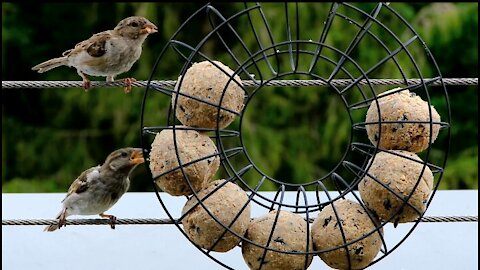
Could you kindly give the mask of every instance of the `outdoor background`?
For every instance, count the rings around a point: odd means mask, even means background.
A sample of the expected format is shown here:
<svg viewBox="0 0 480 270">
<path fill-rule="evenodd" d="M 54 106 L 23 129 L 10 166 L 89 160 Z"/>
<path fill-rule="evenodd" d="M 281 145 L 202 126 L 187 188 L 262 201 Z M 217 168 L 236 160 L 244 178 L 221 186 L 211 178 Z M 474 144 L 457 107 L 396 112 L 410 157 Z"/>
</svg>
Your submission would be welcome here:
<svg viewBox="0 0 480 270">
<path fill-rule="evenodd" d="M 65 192 L 70 184 L 83 170 L 103 162 L 107 154 L 115 149 L 127 146 L 140 147 L 140 109 L 144 89 L 136 88 L 126 96 L 121 88 L 92 89 L 87 93 L 80 89 L 2 89 L 2 192 Z M 147 38 L 141 58 L 128 73 L 122 74 L 116 78 L 134 77 L 138 80 L 148 80 L 157 57 L 169 38 L 186 18 L 201 6 L 194 4 L 127 3 L 33 4 L 2 3 L 2 80 L 80 80 L 73 68 L 61 67 L 43 74 L 30 71 L 34 65 L 54 57 L 95 33 L 113 28 L 123 18 L 134 15 L 145 16 L 159 27 L 159 32 Z M 342 118 L 343 107 L 334 105 L 337 97 L 323 93 L 313 96 L 307 91 L 301 91 L 293 96 L 291 90 L 275 95 L 260 95 L 255 105 L 258 111 L 247 111 L 244 129 L 255 133 L 248 140 L 249 148 L 272 176 L 295 180 L 314 177 L 330 170 L 342 156 L 350 123 Z M 444 78 L 478 77 L 478 3 L 391 3 L 392 7 L 412 25 L 431 51 Z M 478 86 L 464 87 L 448 87 L 452 115 L 451 144 L 446 170 L 440 185 L 440 189 L 478 189 Z M 301 9 L 300 26 L 311 25 L 305 31 L 320 32 L 324 14 L 331 4 L 319 3 Z M 159 64 L 156 80 L 176 80 L 183 63 L 178 61 L 164 61 Z M 153 188 L 145 167 L 140 165 L 132 176 L 131 191 L 149 191 Z M 326 41 L 345 49 L 355 32 L 347 31 L 330 31 Z M 162 96 L 158 103 L 159 112 L 146 115 L 149 123 L 164 124 L 169 100 Z M 366 45 L 359 48 L 361 62 L 368 66 L 375 64 L 380 56 Z M 283 5 L 271 5 L 264 10 L 268 18 L 283 18 Z M 198 25 L 198 29 L 192 29 L 186 39 L 197 40 L 209 32 L 208 25 Z M 218 8 L 231 14 L 243 8 L 243 3 L 221 4 Z M 396 77 L 386 69 L 377 72 L 372 78 L 392 78 Z M 286 27 L 283 23 L 270 23 L 272 33 L 279 33 Z M 209 53 L 223 59 L 221 47 L 207 47 Z M 371 3 L 356 5 L 369 12 L 376 6 Z M 434 70 L 422 69 L 425 78 L 435 74 Z M 248 31 L 248 25 L 238 25 L 239 32 Z M 445 119 L 446 109 L 439 106 L 439 114 Z M 403 25 L 398 25 L 396 31 L 403 31 Z M 95 81 L 105 79 L 92 77 Z M 250 44 L 254 40 L 244 40 Z"/>
</svg>

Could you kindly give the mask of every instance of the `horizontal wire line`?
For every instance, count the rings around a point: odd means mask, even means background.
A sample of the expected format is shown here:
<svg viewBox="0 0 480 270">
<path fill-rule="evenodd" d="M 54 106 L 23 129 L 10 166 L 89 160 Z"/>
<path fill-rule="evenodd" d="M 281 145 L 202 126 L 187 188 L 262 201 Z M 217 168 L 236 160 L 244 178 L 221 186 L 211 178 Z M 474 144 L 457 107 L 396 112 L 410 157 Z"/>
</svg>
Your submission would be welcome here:
<svg viewBox="0 0 480 270">
<path fill-rule="evenodd" d="M 2 81 L 2 89 L 46 88 L 83 88 L 83 81 Z M 284 87 L 289 86 L 297 87 L 310 86 L 328 86 L 329 84 L 322 80 L 270 80 L 263 85 L 268 86 L 280 86 Z M 404 85 L 405 79 L 363 79 L 358 82 L 357 85 Z M 478 78 L 443 78 L 443 83 L 448 86 L 465 85 L 478 85 Z M 122 87 L 126 86 L 124 81 L 107 82 L 105 81 L 92 81 L 91 84 L 92 88 L 105 87 Z M 150 82 L 151 87 L 174 87 L 177 81 L 175 80 L 155 80 Z M 330 85 L 335 86 L 347 86 L 351 84 L 353 80 L 347 79 L 335 79 L 330 82 Z M 245 87 L 256 87 L 258 86 L 263 82 L 255 80 L 243 80 L 241 84 Z M 149 81 L 136 81 L 132 83 L 132 87 L 146 87 Z M 423 83 L 421 79 L 407 79 L 408 85 L 420 84 Z M 427 84 L 433 86 L 440 86 L 442 81 L 433 79 L 434 82 Z M 422 80 L 427 81 L 432 80 L 431 78 L 426 78 Z"/>
<path fill-rule="evenodd" d="M 142 218 L 140 219 L 116 219 L 115 224 L 118 225 L 158 225 L 173 224 L 177 222 L 169 219 Z M 478 222 L 478 216 L 428 216 L 420 218 L 420 222 Z M 53 219 L 7 219 L 2 221 L 2 226 L 19 225 L 57 225 L 59 220 Z M 111 219 L 71 219 L 66 221 L 66 225 L 111 225 Z"/>
</svg>

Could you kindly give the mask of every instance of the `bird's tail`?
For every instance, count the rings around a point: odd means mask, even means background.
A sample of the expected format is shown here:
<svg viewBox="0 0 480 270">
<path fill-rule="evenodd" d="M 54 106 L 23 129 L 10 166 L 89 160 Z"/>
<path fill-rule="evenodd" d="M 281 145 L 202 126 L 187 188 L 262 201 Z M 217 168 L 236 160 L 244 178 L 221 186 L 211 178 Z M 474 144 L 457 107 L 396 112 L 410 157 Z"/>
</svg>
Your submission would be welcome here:
<svg viewBox="0 0 480 270">
<path fill-rule="evenodd" d="M 58 229 L 59 227 L 58 223 L 53 225 L 49 225 L 45 227 L 44 231 L 48 232 L 52 232 Z M 58 219 L 59 220 L 62 216 L 64 212 L 64 210 L 63 210 L 57 215 L 56 219 Z"/>
<path fill-rule="evenodd" d="M 39 72 L 37 73 L 42 73 L 48 71 L 52 69 L 63 65 L 67 65 L 68 62 L 67 59 L 69 57 L 65 56 L 61 56 L 63 57 L 54 58 L 39 64 L 33 67 L 32 70 L 37 71 Z"/>
</svg>

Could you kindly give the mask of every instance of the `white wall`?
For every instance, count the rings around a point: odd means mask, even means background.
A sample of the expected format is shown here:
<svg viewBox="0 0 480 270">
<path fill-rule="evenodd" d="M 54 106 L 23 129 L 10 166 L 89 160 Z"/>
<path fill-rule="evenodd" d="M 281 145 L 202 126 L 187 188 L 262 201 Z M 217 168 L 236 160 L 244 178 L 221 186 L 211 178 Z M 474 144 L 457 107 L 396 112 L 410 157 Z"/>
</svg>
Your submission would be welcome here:
<svg viewBox="0 0 480 270">
<path fill-rule="evenodd" d="M 52 233 L 43 232 L 43 226 L 2 226 L 2 269 L 12 270 L 23 269 L 114 269 L 118 270 L 129 269 L 147 270 L 152 269 L 223 269 L 194 247 L 174 225 L 117 225 L 116 230 L 111 230 L 108 225 L 92 226 L 75 226 L 71 225 Z M 478 222 L 467 223 L 420 223 L 413 232 L 399 248 L 368 269 L 478 269 Z M 2 219 L 45 219 L 54 218 L 61 206 L 60 202 L 66 194 L 2 194 Z M 468 191 L 438 191 L 430 207 L 425 216 L 450 215 L 478 215 L 478 190 Z M 161 207 L 154 193 L 127 193 L 108 213 L 113 214 L 120 218 L 165 218 L 166 214 Z M 215 253 L 218 258 L 234 269 L 247 269 L 242 257 L 240 247 L 224 254 Z M 390 224 L 385 227 L 386 240 L 396 244 L 404 235 L 411 225 L 400 225 L 395 229 Z M 175 198 L 166 195 L 162 197 L 169 205 L 170 210 L 177 218 L 185 201 L 185 197 Z M 328 267 L 316 256 L 309 269 L 328 269 Z M 252 216 L 258 216 L 266 212 L 261 208 L 254 208 Z M 295 194 L 291 193 L 287 199 L 291 200 Z M 90 218 L 78 216 L 73 218 Z M 273 194 L 265 193 L 268 197 Z"/>
</svg>

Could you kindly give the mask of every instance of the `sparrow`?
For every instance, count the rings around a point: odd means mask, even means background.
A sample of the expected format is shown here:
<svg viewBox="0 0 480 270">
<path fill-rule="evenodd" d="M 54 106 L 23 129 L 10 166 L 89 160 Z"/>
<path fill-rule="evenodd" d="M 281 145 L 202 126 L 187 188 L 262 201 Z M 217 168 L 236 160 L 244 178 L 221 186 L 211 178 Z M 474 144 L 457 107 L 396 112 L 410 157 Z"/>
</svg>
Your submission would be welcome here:
<svg viewBox="0 0 480 270">
<path fill-rule="evenodd" d="M 141 148 L 133 148 L 129 147 L 116 150 L 110 154 L 108 156 L 103 164 L 88 169 L 81 173 L 79 177 L 72 183 L 65 198 L 62 200 L 63 208 L 57 216 L 59 221 L 58 225 L 50 225 L 46 227 L 44 231 L 54 231 L 66 225 L 66 217 L 73 215 L 98 215 L 104 218 L 109 218 L 111 222 L 111 228 L 114 229 L 116 217 L 105 213 L 109 209 L 113 206 L 128 189 L 130 184 L 129 175 L 136 166 L 144 162 L 144 160 Z"/>
<path fill-rule="evenodd" d="M 156 26 L 144 17 L 133 16 L 121 20 L 113 30 L 109 30 L 95 34 L 87 40 L 77 43 L 74 48 L 66 51 L 62 55 L 62 57 L 54 58 L 34 66 L 32 70 L 42 73 L 60 66 L 67 66 L 76 68 L 77 72 L 83 79 L 83 86 L 86 91 L 92 86 L 87 75 L 98 76 L 104 76 L 108 82 L 113 82 L 116 75 L 129 71 L 133 65 L 140 57 L 142 50 L 142 45 L 148 35 L 158 31 Z M 137 80 L 130 78 L 124 78 L 126 85 L 124 90 L 126 94 L 131 91 L 131 83 Z"/>
</svg>

